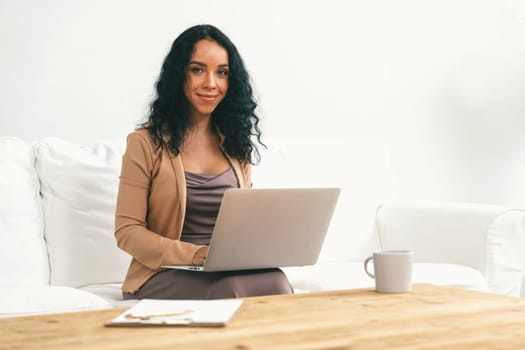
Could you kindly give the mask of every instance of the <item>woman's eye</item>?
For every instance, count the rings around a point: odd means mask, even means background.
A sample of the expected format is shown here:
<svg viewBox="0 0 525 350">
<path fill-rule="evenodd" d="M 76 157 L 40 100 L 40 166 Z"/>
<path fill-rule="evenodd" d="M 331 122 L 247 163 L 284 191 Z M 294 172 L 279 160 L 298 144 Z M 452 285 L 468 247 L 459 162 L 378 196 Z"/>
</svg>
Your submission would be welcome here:
<svg viewBox="0 0 525 350">
<path fill-rule="evenodd" d="M 227 76 L 229 75 L 229 71 L 225 70 L 221 70 L 217 73 L 221 76 Z"/>
<path fill-rule="evenodd" d="M 203 71 L 202 68 L 195 67 L 191 67 L 193 68 L 190 68 L 190 71 L 193 73 L 197 74 L 202 72 Z"/>
</svg>

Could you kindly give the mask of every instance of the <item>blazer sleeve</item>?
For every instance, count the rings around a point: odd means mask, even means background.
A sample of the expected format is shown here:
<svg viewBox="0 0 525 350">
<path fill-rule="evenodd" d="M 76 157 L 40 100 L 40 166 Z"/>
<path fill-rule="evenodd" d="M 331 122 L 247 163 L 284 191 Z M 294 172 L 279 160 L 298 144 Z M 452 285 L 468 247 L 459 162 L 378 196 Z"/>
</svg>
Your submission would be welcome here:
<svg viewBox="0 0 525 350">
<path fill-rule="evenodd" d="M 151 183 L 158 155 L 152 143 L 146 139 L 144 135 L 134 132 L 128 136 L 126 150 L 123 157 L 116 207 L 115 220 L 115 236 L 118 247 L 125 251 L 142 264 L 153 270 L 159 270 L 162 265 L 185 264 L 191 264 L 193 256 L 200 246 L 168 238 L 165 232 L 154 232 L 148 229 L 147 220 L 149 195 L 151 190 Z"/>
</svg>

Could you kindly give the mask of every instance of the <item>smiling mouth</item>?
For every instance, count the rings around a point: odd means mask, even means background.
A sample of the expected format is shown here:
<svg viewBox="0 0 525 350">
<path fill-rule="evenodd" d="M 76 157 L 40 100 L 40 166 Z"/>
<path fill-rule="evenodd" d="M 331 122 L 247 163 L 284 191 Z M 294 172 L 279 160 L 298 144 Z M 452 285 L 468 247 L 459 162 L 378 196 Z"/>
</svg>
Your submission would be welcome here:
<svg viewBox="0 0 525 350">
<path fill-rule="evenodd" d="M 203 95 L 197 94 L 198 97 L 204 101 L 209 102 L 214 102 L 218 97 L 218 95 L 212 95 L 214 96 L 208 95 Z"/>
</svg>

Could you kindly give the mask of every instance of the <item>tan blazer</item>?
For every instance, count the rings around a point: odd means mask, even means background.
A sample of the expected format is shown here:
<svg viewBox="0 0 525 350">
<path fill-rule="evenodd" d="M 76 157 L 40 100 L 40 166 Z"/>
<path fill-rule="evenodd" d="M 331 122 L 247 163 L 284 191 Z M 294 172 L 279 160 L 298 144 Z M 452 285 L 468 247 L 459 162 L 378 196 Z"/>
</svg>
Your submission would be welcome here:
<svg viewBox="0 0 525 350">
<path fill-rule="evenodd" d="M 138 129 L 128 135 L 126 149 L 123 158 L 116 206 L 115 223 L 115 235 L 118 246 L 132 256 L 131 262 L 122 288 L 124 292 L 133 293 L 141 287 L 152 275 L 161 270 L 160 266 L 174 264 L 191 264 L 194 255 L 200 246 L 180 241 L 186 206 L 186 184 L 181 156 L 175 156 L 165 147 L 157 149 L 147 129 Z M 251 187 L 251 167 L 248 162 L 242 163 L 226 155 L 236 175 L 241 188 Z"/>
</svg>

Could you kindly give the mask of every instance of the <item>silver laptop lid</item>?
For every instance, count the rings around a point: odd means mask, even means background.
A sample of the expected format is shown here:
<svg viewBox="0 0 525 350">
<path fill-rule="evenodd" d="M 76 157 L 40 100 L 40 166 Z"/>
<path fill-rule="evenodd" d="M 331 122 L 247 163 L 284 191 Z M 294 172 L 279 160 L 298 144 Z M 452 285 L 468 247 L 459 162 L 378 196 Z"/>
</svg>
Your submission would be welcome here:
<svg viewBox="0 0 525 350">
<path fill-rule="evenodd" d="M 205 271 L 218 271 L 268 268 L 290 266 L 314 265 L 319 256 L 340 192 L 340 188 L 293 188 L 291 189 L 230 189 L 225 192 L 219 212 L 210 244 L 210 248 L 205 267 Z"/>
</svg>

